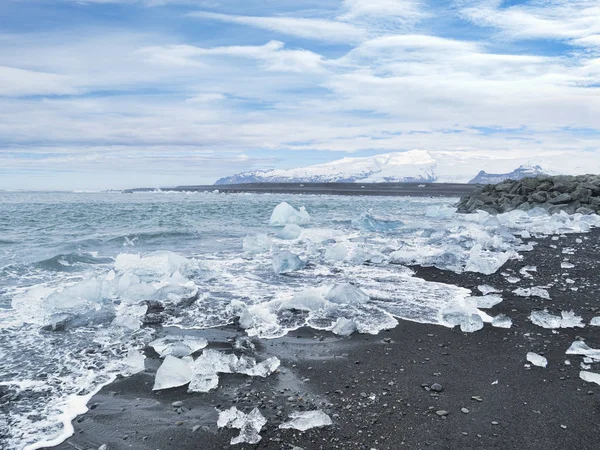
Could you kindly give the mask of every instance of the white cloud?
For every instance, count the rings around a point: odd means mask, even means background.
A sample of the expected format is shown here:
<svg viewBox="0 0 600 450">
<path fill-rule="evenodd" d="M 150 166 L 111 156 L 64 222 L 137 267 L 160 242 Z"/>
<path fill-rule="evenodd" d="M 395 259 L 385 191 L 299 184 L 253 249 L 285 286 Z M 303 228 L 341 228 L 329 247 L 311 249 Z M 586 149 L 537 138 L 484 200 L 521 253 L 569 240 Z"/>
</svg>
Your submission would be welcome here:
<svg viewBox="0 0 600 450">
<path fill-rule="evenodd" d="M 14 67 L 9 67 L 0 65 L 0 79 L 2 79 L 2 83 L 0 83 L 0 96 L 6 96 L 13 97 L 33 95 L 68 95 L 75 94 L 79 92 L 74 82 L 70 77 L 57 74 L 39 71 L 27 70 Z"/>
<path fill-rule="evenodd" d="M 199 11 L 190 13 L 189 16 L 198 18 L 245 25 L 278 33 L 299 37 L 306 39 L 343 43 L 350 43 L 362 40 L 366 35 L 364 30 L 351 24 L 332 20 L 322 19 L 287 17 L 269 17 L 231 15 Z"/>
<path fill-rule="evenodd" d="M 600 5 L 597 0 L 540 0 L 502 8 L 501 0 L 470 1 L 459 0 L 458 3 L 464 16 L 476 24 L 498 28 L 507 38 L 516 39 L 550 38 L 569 41 L 575 45 L 596 42 L 594 36 L 600 34 Z"/>
<path fill-rule="evenodd" d="M 360 22 L 378 20 L 382 20 L 387 22 L 391 21 L 404 24 L 417 22 L 427 17 L 430 14 L 427 14 L 421 0 L 342 0 L 342 12 L 338 18 L 341 20 L 352 22 Z"/>
</svg>

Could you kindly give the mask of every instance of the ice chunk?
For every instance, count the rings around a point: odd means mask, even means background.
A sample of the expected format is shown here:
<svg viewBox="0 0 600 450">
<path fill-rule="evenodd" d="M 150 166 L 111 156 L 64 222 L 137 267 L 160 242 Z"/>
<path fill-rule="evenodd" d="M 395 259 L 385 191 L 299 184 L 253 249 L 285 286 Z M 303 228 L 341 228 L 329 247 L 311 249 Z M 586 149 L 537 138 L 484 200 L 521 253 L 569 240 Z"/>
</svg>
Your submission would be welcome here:
<svg viewBox="0 0 600 450">
<path fill-rule="evenodd" d="M 337 243 L 325 249 L 324 257 L 329 260 L 336 261 L 341 261 L 345 260 L 348 254 L 348 251 L 346 247 L 343 243 Z"/>
<path fill-rule="evenodd" d="M 310 216 L 304 207 L 301 207 L 300 210 L 297 210 L 286 202 L 283 202 L 276 206 L 272 213 L 270 220 L 270 226 L 279 226 L 283 227 L 288 224 L 293 224 L 300 225 L 310 223 Z"/>
<path fill-rule="evenodd" d="M 573 311 L 562 311 L 560 316 L 551 315 L 546 309 L 542 311 L 533 311 L 530 316 L 530 320 L 535 324 L 544 328 L 550 329 L 567 328 L 571 328 L 578 327 L 582 328 L 586 325 L 584 325 L 580 316 L 576 316 Z"/>
<path fill-rule="evenodd" d="M 489 285 L 482 285 L 478 286 L 478 289 L 484 296 L 493 293 L 500 293 L 501 291 Z"/>
<path fill-rule="evenodd" d="M 238 363 L 238 359 L 236 355 L 232 354 L 228 354 L 212 349 L 208 349 L 203 351 L 202 355 L 195 360 L 193 367 L 194 372 L 203 373 L 235 373 Z"/>
<path fill-rule="evenodd" d="M 167 355 L 161 366 L 157 369 L 153 390 L 159 390 L 182 386 L 189 383 L 191 381 L 193 373 L 189 361 L 177 358 L 171 355 Z"/>
<path fill-rule="evenodd" d="M 158 353 L 161 358 L 171 355 L 180 358 L 191 355 L 201 349 L 205 348 L 208 344 L 208 342 L 205 338 L 188 336 L 168 336 L 152 341 L 149 345 Z"/>
<path fill-rule="evenodd" d="M 257 444 L 262 439 L 259 433 L 267 421 L 257 408 L 254 408 L 248 415 L 238 410 L 235 406 L 227 410 L 220 412 L 217 424 L 219 428 L 225 427 L 239 429 L 240 435 L 231 439 L 230 444 L 234 445 L 242 443 Z"/>
<path fill-rule="evenodd" d="M 218 387 L 219 377 L 217 373 L 205 373 L 195 372 L 192 376 L 190 383 L 188 387 L 188 392 L 207 392 Z"/>
<path fill-rule="evenodd" d="M 581 341 L 574 341 L 571 346 L 567 349 L 566 354 L 572 354 L 581 355 L 593 358 L 600 361 L 600 350 L 589 347 L 585 342 Z"/>
<path fill-rule="evenodd" d="M 499 314 L 498 316 L 494 317 L 494 318 L 491 323 L 493 327 L 504 328 L 511 328 L 512 324 L 512 320 L 510 318 L 503 314 Z"/>
<path fill-rule="evenodd" d="M 487 295 L 475 297 L 476 301 L 477 308 L 488 309 L 504 301 L 500 295 L 491 294 Z"/>
<path fill-rule="evenodd" d="M 327 300 L 333 303 L 347 305 L 358 305 L 366 303 L 370 298 L 368 295 L 358 288 L 348 283 L 341 284 L 337 284 L 333 287 L 331 289 L 326 296 Z"/>
<path fill-rule="evenodd" d="M 239 360 L 237 370 L 238 373 L 244 374 L 250 376 L 256 376 L 264 378 L 270 375 L 278 369 L 280 365 L 280 361 L 278 358 L 274 357 L 269 358 L 257 364 L 253 358 L 242 357 Z"/>
<path fill-rule="evenodd" d="M 547 363 L 548 363 L 546 358 L 540 355 L 533 352 L 528 352 L 526 356 L 527 361 L 531 362 L 534 366 L 543 367 L 547 367 Z"/>
<path fill-rule="evenodd" d="M 536 286 L 537 287 L 525 288 L 518 288 L 513 291 L 514 294 L 518 296 L 525 297 L 536 296 L 545 299 L 551 299 L 548 291 L 542 287 Z"/>
<path fill-rule="evenodd" d="M 595 383 L 600 385 L 600 374 L 595 373 L 586 371 L 580 371 L 580 378 L 585 381 Z"/>
<path fill-rule="evenodd" d="M 447 219 L 453 217 L 456 213 L 456 208 L 452 207 L 448 205 L 434 205 L 436 206 L 431 206 L 427 208 L 425 213 L 426 217 L 435 218 L 440 218 Z"/>
<path fill-rule="evenodd" d="M 275 273 L 280 274 L 287 273 L 304 268 L 306 264 L 299 256 L 292 253 L 286 250 L 283 250 L 273 255 L 272 263 Z"/>
<path fill-rule="evenodd" d="M 352 225 L 357 228 L 364 231 L 373 231 L 377 232 L 390 231 L 398 228 L 404 224 L 400 221 L 388 221 L 377 219 L 373 217 L 368 213 L 364 213 L 358 218 L 352 220 Z"/>
<path fill-rule="evenodd" d="M 131 348 L 128 352 L 127 357 L 123 361 L 123 369 L 121 370 L 121 374 L 126 377 L 128 377 L 141 372 L 145 370 L 145 356 L 138 351 Z"/>
<path fill-rule="evenodd" d="M 537 272 L 537 267 L 535 266 L 524 266 L 524 267 L 520 269 L 519 273 L 525 278 L 533 278 L 533 277 L 530 272 Z"/>
<path fill-rule="evenodd" d="M 561 268 L 566 269 L 571 269 L 575 267 L 575 265 L 571 263 L 567 262 L 561 262 Z"/>
<path fill-rule="evenodd" d="M 243 240 L 243 249 L 246 253 L 257 254 L 264 253 L 270 251 L 273 245 L 272 241 L 267 235 L 263 234 L 259 234 L 255 235 L 247 235 Z"/>
<path fill-rule="evenodd" d="M 460 325 L 461 331 L 466 332 L 474 332 L 479 330 L 483 328 L 484 324 L 482 318 L 477 314 L 469 314 L 465 319 L 461 321 Z"/>
<path fill-rule="evenodd" d="M 337 320 L 335 325 L 332 330 L 333 333 L 342 336 L 348 336 L 357 331 L 357 326 L 355 322 L 351 320 L 342 317 Z"/>
<path fill-rule="evenodd" d="M 596 316 L 598 317 L 593 317 L 590 322 L 590 325 L 593 326 L 600 326 L 600 316 Z"/>
<path fill-rule="evenodd" d="M 295 429 L 301 431 L 305 431 L 314 428 L 333 425 L 331 419 L 328 415 L 321 411 L 305 411 L 303 412 L 294 412 L 289 416 L 292 420 L 279 425 L 279 429 Z"/>
<path fill-rule="evenodd" d="M 477 244 L 470 250 L 468 259 L 464 270 L 470 272 L 477 272 L 489 275 L 494 273 L 508 261 L 514 253 L 506 252 L 495 252 L 484 250 L 480 244 Z"/>
<path fill-rule="evenodd" d="M 296 224 L 287 224 L 278 234 L 278 236 L 282 239 L 291 240 L 299 238 L 302 232 L 302 228 Z"/>
<path fill-rule="evenodd" d="M 321 289 L 315 288 L 309 288 L 294 294 L 292 299 L 282 302 L 281 309 L 295 309 L 307 311 L 315 311 L 324 307 L 325 305 L 325 299 Z"/>
</svg>

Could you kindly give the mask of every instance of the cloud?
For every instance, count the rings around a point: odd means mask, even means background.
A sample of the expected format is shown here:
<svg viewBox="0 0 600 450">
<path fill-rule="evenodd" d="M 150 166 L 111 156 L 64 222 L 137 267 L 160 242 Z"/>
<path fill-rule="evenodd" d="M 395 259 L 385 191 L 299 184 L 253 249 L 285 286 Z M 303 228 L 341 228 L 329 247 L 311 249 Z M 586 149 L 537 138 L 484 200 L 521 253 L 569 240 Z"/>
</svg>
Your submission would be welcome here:
<svg viewBox="0 0 600 450">
<path fill-rule="evenodd" d="M 529 39 L 548 38 L 568 41 L 575 45 L 597 42 L 595 36 L 600 35 L 600 6 L 597 0 L 540 0 L 506 7 L 502 7 L 502 2 L 498 0 L 486 0 L 484 1 L 458 1 L 459 8 L 464 17 L 479 25 L 493 27 L 499 29 L 506 38 L 513 39 Z"/>
<path fill-rule="evenodd" d="M 9 67 L 0 65 L 0 79 L 4 80 L 0 84 L 0 96 L 8 96 L 13 97 L 35 95 L 70 95 L 78 93 L 79 91 L 74 82 L 70 77 L 52 73 L 22 69 L 14 67 Z"/>
<path fill-rule="evenodd" d="M 289 35 L 311 40 L 317 40 L 338 43 L 348 43 L 357 42 L 363 39 L 366 35 L 364 30 L 351 24 L 332 20 L 290 17 L 270 17 L 248 16 L 230 15 L 200 11 L 188 13 L 190 17 L 245 25 L 286 35 Z"/>
</svg>

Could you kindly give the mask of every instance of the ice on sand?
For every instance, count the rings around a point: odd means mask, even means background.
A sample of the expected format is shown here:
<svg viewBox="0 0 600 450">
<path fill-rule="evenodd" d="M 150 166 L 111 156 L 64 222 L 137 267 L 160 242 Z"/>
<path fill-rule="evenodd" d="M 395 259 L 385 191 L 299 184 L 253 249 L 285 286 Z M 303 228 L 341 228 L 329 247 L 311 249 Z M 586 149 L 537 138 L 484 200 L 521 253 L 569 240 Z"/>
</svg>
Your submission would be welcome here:
<svg viewBox="0 0 600 450">
<path fill-rule="evenodd" d="M 279 426 L 280 429 L 295 429 L 301 431 L 305 431 L 314 428 L 328 426 L 332 425 L 332 420 L 328 415 L 321 411 L 307 411 L 303 412 L 294 412 L 289 416 L 291 420 L 280 425 Z"/>
<path fill-rule="evenodd" d="M 524 288 L 519 288 L 513 291 L 515 295 L 523 297 L 528 297 L 535 296 L 544 299 L 550 299 L 549 292 L 545 289 L 541 287 L 537 286 L 538 287 Z"/>
<path fill-rule="evenodd" d="M 279 231 L 278 236 L 282 239 L 291 240 L 299 238 L 302 232 L 302 228 L 296 224 L 287 224 L 283 229 Z"/>
<path fill-rule="evenodd" d="M 191 355 L 201 349 L 205 348 L 208 344 L 208 342 L 205 338 L 188 336 L 168 336 L 152 341 L 149 345 L 158 353 L 161 358 L 171 355 L 180 358 Z"/>
<path fill-rule="evenodd" d="M 489 285 L 481 285 L 477 287 L 479 288 L 478 289 L 484 296 L 489 294 L 496 293 L 500 293 L 501 291 Z"/>
<path fill-rule="evenodd" d="M 587 356 L 596 360 L 600 360 L 600 350 L 589 347 L 585 342 L 581 341 L 574 341 L 571 346 L 567 349 L 566 354 L 571 354 Z"/>
<path fill-rule="evenodd" d="M 592 382 L 600 385 L 600 374 L 595 373 L 587 371 L 580 371 L 579 375 L 581 379 L 587 382 Z"/>
<path fill-rule="evenodd" d="M 272 263 L 275 273 L 280 274 L 287 273 L 304 268 L 306 264 L 299 256 L 292 253 L 286 250 L 283 250 L 273 255 Z"/>
<path fill-rule="evenodd" d="M 501 296 L 494 294 L 487 295 L 474 297 L 476 301 L 477 308 L 488 309 L 502 302 L 503 300 Z"/>
<path fill-rule="evenodd" d="M 145 370 L 145 356 L 138 351 L 131 348 L 128 352 L 127 357 L 123 361 L 123 369 L 121 370 L 121 374 L 126 377 L 128 377 L 141 372 Z"/>
<path fill-rule="evenodd" d="M 262 438 L 259 434 L 262 428 L 267 422 L 265 418 L 256 407 L 248 414 L 243 413 L 234 406 L 227 410 L 221 411 L 216 425 L 220 428 L 225 427 L 239 429 L 240 435 L 231 439 L 230 444 L 234 445 L 242 443 L 257 444 Z"/>
<path fill-rule="evenodd" d="M 325 298 L 330 302 L 333 303 L 345 305 L 358 305 L 366 303 L 370 298 L 368 295 L 358 288 L 348 283 L 344 283 L 342 284 L 336 284 L 327 294 Z"/>
<path fill-rule="evenodd" d="M 256 376 L 264 378 L 276 371 L 280 365 L 280 361 L 277 357 L 272 357 L 258 363 L 252 358 L 247 358 L 242 356 L 239 360 L 237 368 L 237 372 L 243 374 L 250 376 Z"/>
<path fill-rule="evenodd" d="M 254 254 L 258 254 L 267 252 L 271 250 L 273 243 L 271 239 L 267 235 L 263 234 L 258 234 L 256 235 L 248 235 L 244 237 L 242 245 L 244 252 Z"/>
<path fill-rule="evenodd" d="M 477 314 L 469 314 L 465 319 L 461 321 L 460 326 L 461 331 L 466 332 L 474 332 L 479 330 L 483 328 L 484 324 L 482 318 Z"/>
<path fill-rule="evenodd" d="M 484 250 L 481 244 L 477 244 L 470 250 L 468 259 L 464 270 L 468 272 L 477 272 L 489 275 L 494 273 L 510 259 L 513 254 L 508 252 L 495 252 Z"/>
<path fill-rule="evenodd" d="M 503 314 L 499 314 L 498 316 L 494 317 L 494 318 L 491 323 L 493 327 L 504 328 L 511 328 L 512 324 L 512 319 L 507 316 Z"/>
<path fill-rule="evenodd" d="M 182 386 L 190 382 L 193 374 L 190 362 L 187 360 L 177 358 L 169 354 L 157 371 L 156 374 L 153 390 L 159 390 Z"/>
<path fill-rule="evenodd" d="M 546 309 L 542 311 L 533 311 L 530 315 L 530 319 L 534 324 L 548 329 L 569 328 L 579 327 L 582 328 L 585 326 L 581 317 L 576 315 L 573 311 L 562 311 L 560 316 L 550 314 Z"/>
<path fill-rule="evenodd" d="M 526 356 L 526 359 L 535 366 L 542 367 L 547 367 L 548 362 L 546 358 L 536 353 L 532 352 L 528 352 Z"/>
<path fill-rule="evenodd" d="M 283 227 L 288 224 L 304 225 L 310 222 L 310 216 L 304 206 L 297 210 L 286 202 L 282 202 L 274 208 L 270 220 L 270 226 L 279 226 Z"/>
<path fill-rule="evenodd" d="M 333 333 L 342 336 L 348 336 L 357 331 L 357 326 L 355 322 L 343 317 L 338 319 L 335 325 L 332 330 Z"/>
<path fill-rule="evenodd" d="M 590 324 L 592 326 L 600 326 L 600 316 L 599 316 L 591 319 Z"/>
</svg>

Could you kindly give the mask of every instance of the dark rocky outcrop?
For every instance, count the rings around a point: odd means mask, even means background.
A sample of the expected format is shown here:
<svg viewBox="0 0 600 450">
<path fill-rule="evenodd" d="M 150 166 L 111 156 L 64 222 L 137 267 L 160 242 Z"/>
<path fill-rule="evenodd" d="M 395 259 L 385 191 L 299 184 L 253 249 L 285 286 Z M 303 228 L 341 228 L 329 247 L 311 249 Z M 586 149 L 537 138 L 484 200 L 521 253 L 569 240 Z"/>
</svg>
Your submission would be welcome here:
<svg viewBox="0 0 600 450">
<path fill-rule="evenodd" d="M 488 173 L 482 170 L 473 179 L 469 181 L 469 184 L 497 184 L 509 179 L 512 180 L 520 180 L 526 178 L 535 177 L 541 175 L 548 175 L 539 165 L 531 166 L 523 166 L 523 165 L 509 173 L 497 174 Z"/>
<path fill-rule="evenodd" d="M 494 185 L 487 185 L 461 199 L 457 205 L 458 213 L 469 213 L 482 210 L 492 214 L 503 213 L 517 209 L 526 211 L 535 207 L 540 207 L 552 214 L 563 211 L 569 214 L 577 213 L 588 214 L 600 213 L 600 175 L 560 176 L 550 176 L 543 175 L 532 178 L 526 178 L 519 180 L 507 180 Z"/>
</svg>

